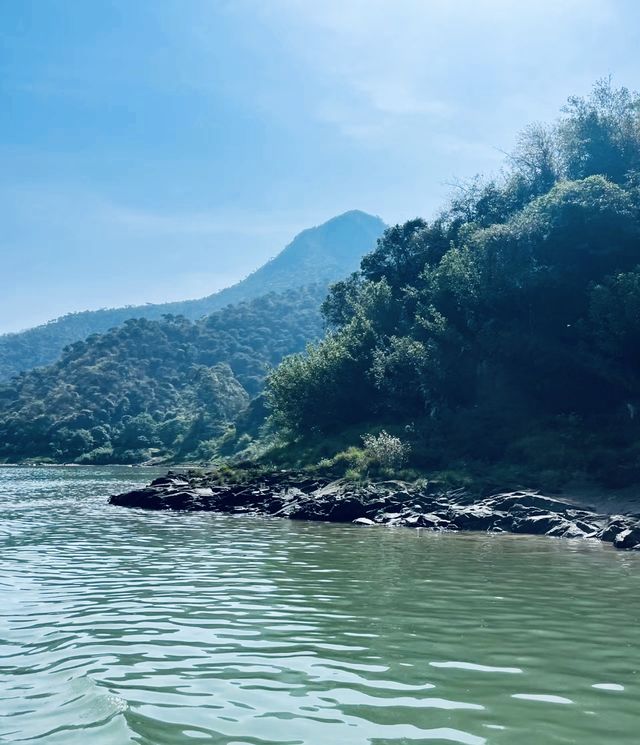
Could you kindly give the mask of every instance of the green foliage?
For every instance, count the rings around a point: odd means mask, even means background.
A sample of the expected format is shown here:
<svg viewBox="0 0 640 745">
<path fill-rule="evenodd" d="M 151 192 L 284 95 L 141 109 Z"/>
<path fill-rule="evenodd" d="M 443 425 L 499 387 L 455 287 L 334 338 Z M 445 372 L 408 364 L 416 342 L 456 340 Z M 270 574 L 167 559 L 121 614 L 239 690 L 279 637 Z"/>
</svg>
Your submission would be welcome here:
<svg viewBox="0 0 640 745">
<path fill-rule="evenodd" d="M 106 446 L 102 446 L 78 456 L 76 462 L 83 465 L 102 465 L 114 462 L 114 453 L 113 448 Z"/>
<path fill-rule="evenodd" d="M 411 449 L 407 443 L 403 443 L 401 438 L 388 434 L 384 429 L 376 435 L 368 434 L 363 436 L 363 440 L 365 456 L 378 465 L 383 468 L 398 469 L 405 463 Z"/>
<path fill-rule="evenodd" d="M 521 466 L 551 485 L 580 473 L 610 474 L 612 457 L 625 474 L 635 473 L 640 440 L 640 258 L 640 99 L 629 91 L 613 89 L 609 81 L 599 81 L 590 99 L 571 99 L 557 125 L 530 127 L 522 136 L 501 181 L 476 181 L 462 187 L 445 210 L 431 223 L 416 219 L 387 230 L 373 253 L 363 258 L 360 271 L 332 288 L 322 307 L 333 333 L 305 353 L 285 360 L 269 377 L 267 396 L 275 422 L 288 431 L 292 443 L 322 435 L 326 438 L 362 423 L 391 421 L 410 430 L 412 466 L 438 470 L 458 462 L 463 470 L 473 462 L 508 468 Z"/>
<path fill-rule="evenodd" d="M 274 422 L 278 426 L 300 432 L 322 432 L 358 419 L 366 408 L 368 399 L 373 387 L 365 376 L 370 363 L 366 352 L 373 349 L 372 328 L 368 319 L 357 316 L 339 333 L 329 335 L 316 345 L 309 346 L 306 353 L 287 357 L 271 376 L 267 400 L 274 410 Z M 358 387 L 348 386 L 347 382 L 359 380 Z"/>
<path fill-rule="evenodd" d="M 35 458 L 90 463 L 117 462 L 139 462 L 153 456 L 208 460 L 218 454 L 218 439 L 224 451 L 229 422 L 244 418 L 251 397 L 260 392 L 267 372 L 286 355 L 303 349 L 307 342 L 322 336 L 322 320 L 318 308 L 325 289 L 316 286 L 278 295 L 273 293 L 248 303 L 232 306 L 194 323 L 180 317 L 169 316 L 160 321 L 131 320 L 105 334 L 93 336 L 68 348 L 57 364 L 23 374 L 0 388 L 0 460 L 11 461 Z M 261 423 L 264 418 L 264 407 L 256 413 L 255 405 L 251 410 Z M 257 433 L 258 422 L 246 425 Z"/>
<path fill-rule="evenodd" d="M 594 343 L 599 350 L 628 369 L 637 369 L 640 365 L 640 269 L 631 272 L 621 273 L 607 277 L 600 283 L 593 286 L 589 298 L 589 321 Z"/>
<path fill-rule="evenodd" d="M 572 97 L 564 109 L 565 115 L 559 126 L 559 145 L 565 171 L 568 178 L 578 180 L 598 173 L 619 184 L 624 182 L 630 172 L 637 171 L 640 165 L 640 153 L 638 153 L 640 97 L 625 88 L 615 89 L 609 78 L 598 81 L 590 98 Z"/>
</svg>

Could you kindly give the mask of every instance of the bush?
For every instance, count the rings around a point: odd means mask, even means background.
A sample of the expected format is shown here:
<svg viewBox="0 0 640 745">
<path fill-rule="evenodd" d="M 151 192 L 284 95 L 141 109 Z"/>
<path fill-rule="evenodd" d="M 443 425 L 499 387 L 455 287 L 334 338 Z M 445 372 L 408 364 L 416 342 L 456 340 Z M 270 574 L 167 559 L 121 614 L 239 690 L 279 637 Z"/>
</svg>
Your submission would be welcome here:
<svg viewBox="0 0 640 745">
<path fill-rule="evenodd" d="M 114 452 L 112 447 L 108 446 L 101 446 L 81 455 L 76 459 L 76 463 L 86 465 L 100 465 L 112 463 L 114 462 Z"/>
<path fill-rule="evenodd" d="M 365 448 L 365 453 L 369 460 L 383 468 L 400 468 L 407 460 L 410 450 L 410 446 L 400 440 L 400 438 L 393 436 L 383 430 L 377 435 L 366 434 L 362 438 Z"/>
</svg>

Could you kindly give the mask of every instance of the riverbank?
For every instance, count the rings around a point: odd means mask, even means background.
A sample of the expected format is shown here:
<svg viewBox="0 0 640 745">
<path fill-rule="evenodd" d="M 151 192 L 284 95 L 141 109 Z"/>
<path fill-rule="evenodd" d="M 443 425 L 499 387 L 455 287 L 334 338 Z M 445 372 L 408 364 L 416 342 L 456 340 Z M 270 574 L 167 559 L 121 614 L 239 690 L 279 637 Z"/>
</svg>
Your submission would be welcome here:
<svg viewBox="0 0 640 745">
<path fill-rule="evenodd" d="M 504 532 L 556 537 L 597 539 L 611 543 L 618 549 L 640 550 L 640 514 L 613 514 L 592 508 L 573 500 L 526 491 L 506 492 L 480 498 L 463 489 L 446 490 L 439 484 L 416 484 L 395 480 L 381 481 L 364 484 L 291 472 L 271 472 L 246 475 L 227 482 L 219 473 L 172 472 L 154 480 L 147 487 L 112 496 L 109 501 L 116 506 L 157 510 L 200 511 L 262 515 L 299 520 L 346 522 L 367 526 L 391 526 L 421 528 L 439 531 L 467 531 Z"/>
</svg>

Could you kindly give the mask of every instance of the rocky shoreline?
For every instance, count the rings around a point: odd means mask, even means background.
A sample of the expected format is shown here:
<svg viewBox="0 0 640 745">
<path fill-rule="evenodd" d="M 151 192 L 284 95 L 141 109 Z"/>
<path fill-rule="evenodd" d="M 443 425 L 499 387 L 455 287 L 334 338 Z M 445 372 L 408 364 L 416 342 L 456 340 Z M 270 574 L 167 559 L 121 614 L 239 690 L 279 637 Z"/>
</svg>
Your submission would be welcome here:
<svg viewBox="0 0 640 745">
<path fill-rule="evenodd" d="M 254 514 L 292 519 L 352 523 L 368 526 L 400 526 L 441 531 L 473 531 L 541 535 L 556 537 L 597 539 L 611 543 L 618 549 L 640 550 L 640 514 L 607 515 L 558 498 L 527 491 L 516 491 L 478 498 L 463 490 L 444 490 L 440 484 L 417 485 L 394 480 L 360 484 L 290 472 L 274 472 L 246 477 L 236 482 L 221 483 L 220 474 L 170 473 L 156 479 L 147 487 L 110 497 L 111 505 L 154 510 L 207 511 L 234 514 Z"/>
</svg>

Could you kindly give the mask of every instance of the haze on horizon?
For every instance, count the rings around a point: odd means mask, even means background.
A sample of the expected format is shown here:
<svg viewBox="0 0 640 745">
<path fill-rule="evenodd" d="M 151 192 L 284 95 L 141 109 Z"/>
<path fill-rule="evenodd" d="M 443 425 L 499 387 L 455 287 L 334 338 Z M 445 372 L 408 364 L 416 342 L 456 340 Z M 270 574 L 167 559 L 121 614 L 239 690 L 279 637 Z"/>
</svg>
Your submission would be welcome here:
<svg viewBox="0 0 640 745">
<path fill-rule="evenodd" d="M 452 180 L 499 170 L 505 148 L 530 121 L 553 119 L 568 96 L 586 94 L 596 78 L 612 74 L 616 85 L 638 88 L 640 9 L 632 0 L 544 0 L 526 4 L 503 0 L 430 0 L 329 0 L 321 4 L 297 1 L 123 0 L 24 0 L 0 6 L 0 89 L 4 103 L 0 127 L 0 222 L 0 333 L 29 327 L 70 311 L 200 297 L 240 279 L 283 248 L 297 232 L 350 209 L 362 209 L 392 223 L 433 214 L 449 191 Z"/>
</svg>

